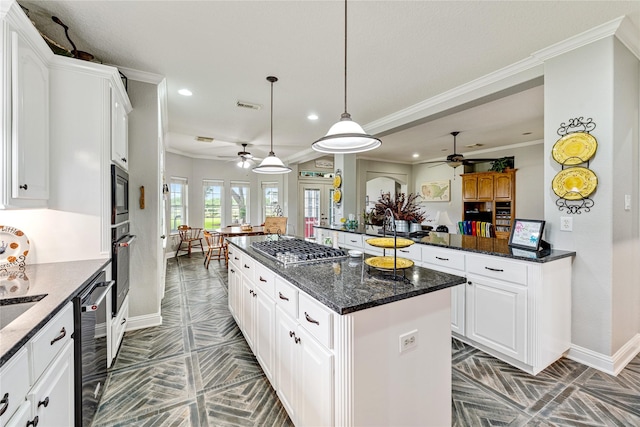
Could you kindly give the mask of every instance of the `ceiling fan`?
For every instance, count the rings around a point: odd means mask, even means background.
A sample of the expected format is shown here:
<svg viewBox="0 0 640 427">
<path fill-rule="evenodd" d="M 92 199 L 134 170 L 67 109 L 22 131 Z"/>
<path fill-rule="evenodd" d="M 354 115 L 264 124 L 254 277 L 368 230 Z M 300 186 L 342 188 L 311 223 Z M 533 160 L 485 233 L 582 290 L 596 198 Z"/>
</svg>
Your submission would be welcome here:
<svg viewBox="0 0 640 427">
<path fill-rule="evenodd" d="M 254 165 L 254 161 L 260 160 L 259 158 L 255 157 L 249 152 L 247 150 L 247 143 L 242 143 L 242 150 L 238 152 L 236 156 L 219 156 L 225 158 L 237 159 L 238 161 L 237 165 L 242 168 L 249 168 Z"/>
<path fill-rule="evenodd" d="M 454 144 L 453 153 L 447 156 L 446 160 L 425 162 L 423 163 L 440 164 L 446 164 L 453 168 L 455 168 L 461 165 L 465 165 L 465 166 L 474 164 L 479 163 L 491 162 L 497 160 L 493 158 L 481 158 L 465 159 L 463 155 L 456 152 L 456 138 L 460 131 L 454 131 L 450 133 L 454 139 Z"/>
</svg>

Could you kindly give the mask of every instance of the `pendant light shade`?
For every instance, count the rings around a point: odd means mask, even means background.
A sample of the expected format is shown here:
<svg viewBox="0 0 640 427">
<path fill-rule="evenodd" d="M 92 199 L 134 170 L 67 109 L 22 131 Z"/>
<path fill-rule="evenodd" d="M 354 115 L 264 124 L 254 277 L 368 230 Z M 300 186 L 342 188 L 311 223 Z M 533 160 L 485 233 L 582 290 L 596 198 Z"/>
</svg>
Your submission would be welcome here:
<svg viewBox="0 0 640 427">
<path fill-rule="evenodd" d="M 268 174 L 280 174 L 292 172 L 292 169 L 285 166 L 281 160 L 276 156 L 273 150 L 273 83 L 278 81 L 277 77 L 269 76 L 267 78 L 271 85 L 271 119 L 270 142 L 270 151 L 267 157 L 256 167 L 252 170 L 257 173 Z"/>
<path fill-rule="evenodd" d="M 376 148 L 381 145 L 381 140 L 365 133 L 362 127 L 357 123 L 352 120 L 350 115 L 347 111 L 347 0 L 345 0 L 344 11 L 344 23 L 345 27 L 344 42 L 344 110 L 339 121 L 331 127 L 326 135 L 313 143 L 312 148 L 317 151 L 324 153 L 335 154 L 343 154 L 365 152 Z"/>
</svg>

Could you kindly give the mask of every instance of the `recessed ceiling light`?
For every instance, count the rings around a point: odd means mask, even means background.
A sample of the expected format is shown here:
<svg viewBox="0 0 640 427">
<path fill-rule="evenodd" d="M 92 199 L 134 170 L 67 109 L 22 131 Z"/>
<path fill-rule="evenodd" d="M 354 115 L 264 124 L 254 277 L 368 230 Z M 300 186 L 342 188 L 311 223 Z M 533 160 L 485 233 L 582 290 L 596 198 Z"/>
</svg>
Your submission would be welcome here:
<svg viewBox="0 0 640 427">
<path fill-rule="evenodd" d="M 177 91 L 179 92 L 178 93 L 184 96 L 191 96 L 192 94 L 192 92 L 190 90 L 186 89 L 181 89 Z"/>
<path fill-rule="evenodd" d="M 414 158 L 418 158 L 419 156 L 419 154 L 417 153 L 415 153 L 411 156 Z"/>
<path fill-rule="evenodd" d="M 315 114 L 311 114 L 306 117 L 310 120 L 317 120 L 319 117 Z"/>
</svg>

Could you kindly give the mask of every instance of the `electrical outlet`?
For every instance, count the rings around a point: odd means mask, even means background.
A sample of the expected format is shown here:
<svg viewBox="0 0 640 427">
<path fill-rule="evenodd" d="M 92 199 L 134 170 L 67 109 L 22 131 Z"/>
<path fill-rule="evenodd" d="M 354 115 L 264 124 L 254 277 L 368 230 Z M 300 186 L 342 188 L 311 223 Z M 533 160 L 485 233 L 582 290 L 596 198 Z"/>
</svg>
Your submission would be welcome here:
<svg viewBox="0 0 640 427">
<path fill-rule="evenodd" d="M 571 217 L 560 217 L 560 230 L 563 231 L 572 231 L 573 224 L 572 223 L 573 218 Z"/>
<path fill-rule="evenodd" d="M 399 336 L 400 354 L 401 354 L 413 348 L 417 347 L 418 343 L 418 330 L 413 330 Z"/>
</svg>

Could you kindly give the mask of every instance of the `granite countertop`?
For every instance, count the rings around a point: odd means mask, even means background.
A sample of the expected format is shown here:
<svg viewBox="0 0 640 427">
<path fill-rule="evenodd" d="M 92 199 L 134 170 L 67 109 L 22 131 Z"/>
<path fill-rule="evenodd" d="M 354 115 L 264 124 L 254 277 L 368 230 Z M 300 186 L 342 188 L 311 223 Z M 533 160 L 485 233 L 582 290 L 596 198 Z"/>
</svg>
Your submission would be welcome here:
<svg viewBox="0 0 640 427">
<path fill-rule="evenodd" d="M 337 313 L 342 315 L 408 298 L 462 284 L 467 280 L 463 277 L 448 274 L 425 268 L 414 266 L 403 270 L 408 282 L 386 278 L 373 268 L 369 274 L 369 267 L 365 265 L 362 258 L 346 258 L 335 261 L 313 262 L 287 265 L 287 266 L 262 254 L 251 247 L 252 242 L 266 240 L 271 237 L 258 236 L 232 238 L 228 239 L 233 245 Z"/>
<path fill-rule="evenodd" d="M 0 367 L 6 362 L 58 312 L 68 302 L 72 300 L 97 273 L 110 263 L 110 259 L 98 259 L 67 262 L 27 265 L 23 275 L 20 280 L 12 279 L 10 283 L 8 278 L 16 275 L 12 272 L 2 273 L 0 284 L 5 286 L 9 292 L 0 296 L 0 300 L 17 299 L 28 301 L 33 296 L 47 294 L 44 298 L 39 301 L 32 307 L 0 330 Z M 14 286 L 14 292 L 10 291 L 9 285 Z"/>
<path fill-rule="evenodd" d="M 571 251 L 557 250 L 553 249 L 537 252 L 509 247 L 507 239 L 502 239 L 429 231 L 427 235 L 407 236 L 401 236 L 410 239 L 417 243 L 450 249 L 521 260 L 539 263 L 544 263 L 553 261 L 558 259 L 575 256 L 577 252 Z M 383 236 L 378 231 L 379 227 L 373 226 L 363 227 L 361 226 L 354 230 L 347 230 L 346 228 L 338 226 L 314 226 L 315 228 L 359 234 L 363 234 L 378 237 Z"/>
</svg>

